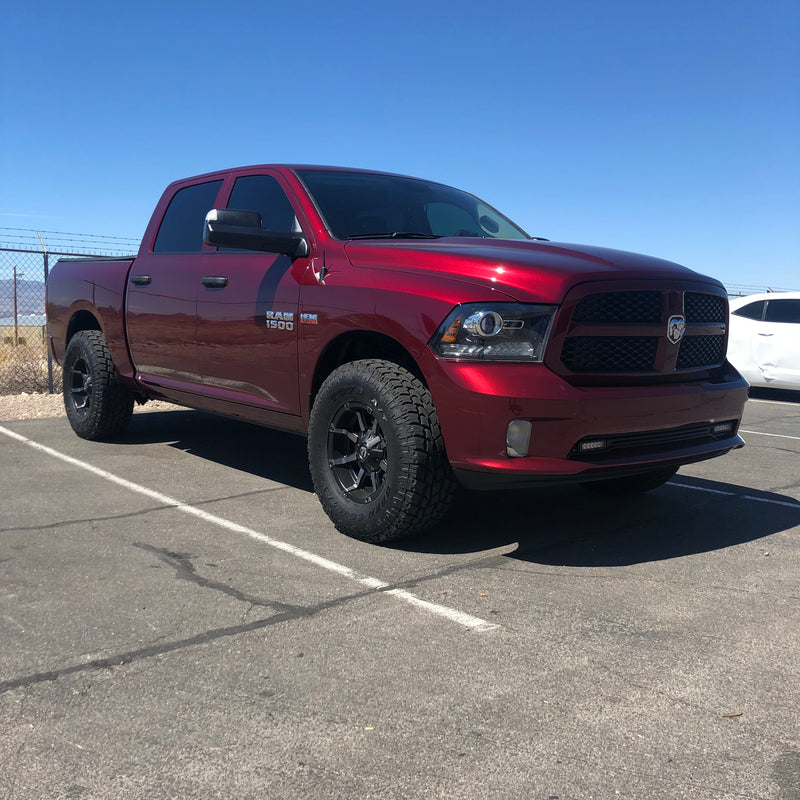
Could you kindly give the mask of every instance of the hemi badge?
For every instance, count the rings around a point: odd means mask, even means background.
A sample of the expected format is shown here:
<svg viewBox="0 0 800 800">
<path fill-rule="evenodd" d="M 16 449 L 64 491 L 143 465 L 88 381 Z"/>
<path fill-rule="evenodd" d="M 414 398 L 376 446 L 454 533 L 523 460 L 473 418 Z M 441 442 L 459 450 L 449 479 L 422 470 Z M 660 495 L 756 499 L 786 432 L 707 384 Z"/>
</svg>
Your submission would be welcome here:
<svg viewBox="0 0 800 800">
<path fill-rule="evenodd" d="M 300 313 L 300 323 L 308 325 L 318 325 L 318 315 L 314 313 Z"/>
</svg>

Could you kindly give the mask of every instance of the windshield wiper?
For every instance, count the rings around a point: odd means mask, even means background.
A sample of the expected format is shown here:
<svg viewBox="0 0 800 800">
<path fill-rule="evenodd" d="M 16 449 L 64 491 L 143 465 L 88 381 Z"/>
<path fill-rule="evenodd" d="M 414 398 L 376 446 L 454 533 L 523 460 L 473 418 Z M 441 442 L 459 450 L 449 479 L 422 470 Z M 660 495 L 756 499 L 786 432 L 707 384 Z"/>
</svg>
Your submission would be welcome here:
<svg viewBox="0 0 800 800">
<path fill-rule="evenodd" d="M 401 239 L 405 238 L 430 239 L 437 239 L 442 237 L 429 233 L 413 232 L 399 232 L 394 232 L 374 233 L 366 234 L 362 234 L 347 236 L 348 240 L 371 239 Z"/>
</svg>

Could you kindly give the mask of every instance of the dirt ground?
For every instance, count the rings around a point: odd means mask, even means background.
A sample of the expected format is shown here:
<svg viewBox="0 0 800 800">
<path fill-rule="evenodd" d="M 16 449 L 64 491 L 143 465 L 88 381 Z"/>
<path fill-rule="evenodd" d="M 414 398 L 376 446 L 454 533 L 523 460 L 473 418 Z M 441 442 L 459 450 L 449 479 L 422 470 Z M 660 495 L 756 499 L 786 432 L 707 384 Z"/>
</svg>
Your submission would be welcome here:
<svg viewBox="0 0 800 800">
<path fill-rule="evenodd" d="M 23 393 L 16 395 L 6 395 L 0 396 L 0 421 L 6 421 L 39 418 L 51 418 L 65 415 L 63 399 L 61 394 L 49 394 Z M 169 410 L 174 409 L 174 405 L 157 401 L 152 401 L 142 406 L 135 406 L 135 413 Z"/>
</svg>

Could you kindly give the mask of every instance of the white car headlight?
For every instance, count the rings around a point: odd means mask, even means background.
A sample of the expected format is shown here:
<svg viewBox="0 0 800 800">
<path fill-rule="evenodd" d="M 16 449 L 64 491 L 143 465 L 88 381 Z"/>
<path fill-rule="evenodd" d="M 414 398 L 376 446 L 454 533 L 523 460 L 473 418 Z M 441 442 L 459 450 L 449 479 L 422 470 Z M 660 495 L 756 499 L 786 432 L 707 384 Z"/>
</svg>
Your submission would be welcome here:
<svg viewBox="0 0 800 800">
<path fill-rule="evenodd" d="M 530 362 L 542 362 L 546 343 L 557 306 L 513 303 L 473 303 L 457 306 L 442 324 L 431 341 L 431 347 L 436 354 L 444 359 L 463 360 Z"/>
</svg>

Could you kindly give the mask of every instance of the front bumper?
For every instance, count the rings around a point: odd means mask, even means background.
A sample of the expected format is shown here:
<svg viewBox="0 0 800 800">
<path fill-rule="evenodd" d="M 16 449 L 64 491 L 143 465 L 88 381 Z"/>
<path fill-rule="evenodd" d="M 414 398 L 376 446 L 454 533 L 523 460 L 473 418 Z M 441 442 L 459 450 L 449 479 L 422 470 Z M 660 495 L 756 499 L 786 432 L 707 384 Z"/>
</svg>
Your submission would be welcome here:
<svg viewBox="0 0 800 800">
<path fill-rule="evenodd" d="M 661 467 L 679 465 L 719 456 L 745 444 L 736 433 L 747 396 L 747 382 L 727 363 L 715 381 L 627 386 L 573 386 L 541 364 L 472 363 L 443 361 L 429 353 L 421 364 L 437 410 L 450 462 L 461 482 L 471 488 L 513 487 L 545 482 L 580 481 L 635 473 Z M 576 445 L 586 438 L 647 433 L 655 434 L 629 437 L 640 444 L 586 457 L 576 453 Z M 525 457 L 509 457 L 505 444 L 509 421 L 521 419 L 531 421 L 530 443 Z M 667 432 L 705 423 L 713 424 L 732 420 L 733 430 L 722 438 L 669 436 Z"/>
</svg>

